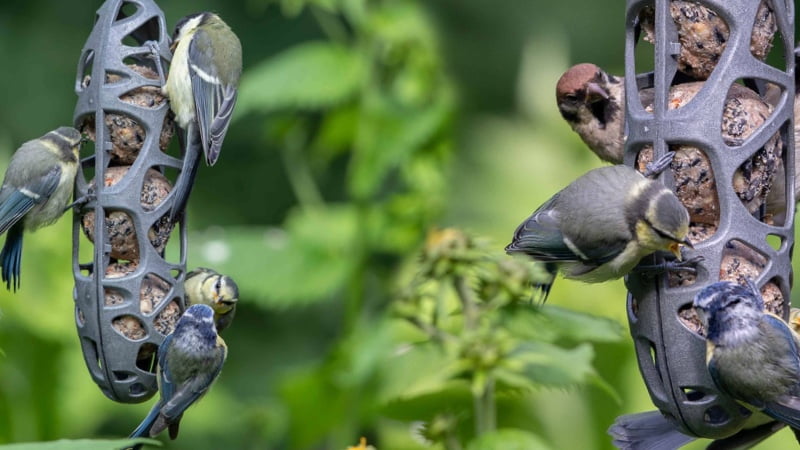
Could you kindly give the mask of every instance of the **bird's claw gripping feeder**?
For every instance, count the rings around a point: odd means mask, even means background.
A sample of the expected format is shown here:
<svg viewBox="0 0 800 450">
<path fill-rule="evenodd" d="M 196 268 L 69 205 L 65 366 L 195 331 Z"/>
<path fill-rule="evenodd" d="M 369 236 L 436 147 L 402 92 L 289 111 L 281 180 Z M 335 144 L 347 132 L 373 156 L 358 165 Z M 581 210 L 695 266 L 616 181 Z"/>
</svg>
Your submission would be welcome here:
<svg viewBox="0 0 800 450">
<path fill-rule="evenodd" d="M 687 257 L 702 256 L 696 275 L 681 279 L 672 275 L 650 278 L 633 273 L 627 278 L 629 322 L 640 369 L 653 403 L 684 432 L 694 436 L 716 439 L 729 436 L 741 430 L 749 413 L 716 388 L 705 365 L 706 341 L 693 315 L 692 302 L 696 293 L 711 283 L 726 279 L 739 282 L 753 277 L 764 295 L 767 308 L 788 319 L 792 278 L 791 255 L 793 246 L 794 182 L 793 104 L 794 96 L 793 1 L 765 0 L 777 23 L 776 41 L 782 41 L 785 66 L 773 67 L 755 56 L 750 44 L 755 24 L 765 19 L 759 3 L 751 0 L 698 0 L 690 3 L 708 8 L 727 24 L 730 33 L 722 53 L 702 87 L 688 103 L 676 103 L 669 90 L 680 76 L 681 44 L 668 0 L 627 0 L 626 15 L 625 77 L 626 87 L 626 165 L 635 165 L 643 147 L 653 148 L 652 160 L 681 145 L 701 149 L 711 170 L 703 173 L 716 189 L 716 209 L 707 222 L 693 221 L 690 235 L 696 249 L 687 251 Z M 764 103 L 771 105 L 771 113 L 743 142 L 725 142 L 721 133 L 721 122 L 731 88 L 736 83 L 757 92 Z M 636 38 L 640 33 L 642 9 L 651 7 L 654 18 L 654 73 L 636 74 Z M 755 206 L 736 184 L 748 178 L 759 166 L 774 173 L 769 180 L 773 201 L 762 197 Z M 673 162 L 672 171 L 667 170 L 663 179 L 677 189 L 686 177 Z M 652 87 L 654 99 L 652 107 L 644 108 L 638 90 Z M 775 162 L 762 150 L 777 145 Z"/>
<path fill-rule="evenodd" d="M 83 158 L 82 169 L 76 179 L 75 198 L 88 199 L 73 215 L 73 258 L 75 319 L 85 361 L 92 377 L 107 397 L 118 402 L 133 403 L 145 401 L 156 392 L 155 357 L 158 346 L 173 329 L 184 308 L 183 284 L 186 268 L 187 233 L 184 219 L 177 228 L 168 218 L 174 199 L 169 193 L 176 180 L 164 176 L 181 170 L 182 158 L 168 155 L 167 150 L 174 131 L 169 105 L 161 90 L 164 80 L 164 65 L 171 60 L 168 34 L 163 13 L 152 0 L 108 0 L 98 9 L 93 29 L 81 53 L 75 85 L 78 100 L 73 119 L 74 125 L 94 142 L 94 153 Z M 177 239 L 180 247 L 178 261 L 165 260 L 166 241 Z"/>
</svg>

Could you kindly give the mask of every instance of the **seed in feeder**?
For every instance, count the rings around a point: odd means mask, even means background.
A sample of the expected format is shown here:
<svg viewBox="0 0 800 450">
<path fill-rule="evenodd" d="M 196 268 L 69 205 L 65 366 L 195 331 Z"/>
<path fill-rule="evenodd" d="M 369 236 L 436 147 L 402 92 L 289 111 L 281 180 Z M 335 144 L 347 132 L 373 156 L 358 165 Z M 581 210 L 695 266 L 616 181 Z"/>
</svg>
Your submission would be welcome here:
<svg viewBox="0 0 800 450">
<path fill-rule="evenodd" d="M 691 222 L 717 226 L 719 222 L 719 205 L 713 171 L 705 153 L 696 147 L 683 144 L 674 144 L 669 146 L 676 154 L 671 166 L 675 182 L 676 193 L 689 211 Z M 756 213 L 765 201 L 775 176 L 782 167 L 782 142 L 777 132 L 754 156 L 748 159 L 734 174 L 733 188 L 739 198 L 751 214 Z M 729 90 L 722 117 L 722 139 L 727 146 L 739 146 L 765 122 L 772 112 L 772 107 L 766 103 L 753 91 L 739 84 L 733 84 Z M 676 109 L 689 103 L 704 85 L 700 81 L 671 86 L 668 104 L 669 109 Z M 640 152 L 637 161 L 638 170 L 644 171 L 647 164 L 652 161 L 652 146 L 646 146 Z M 652 111 L 654 101 L 652 88 L 639 92 L 647 111 Z"/>
<path fill-rule="evenodd" d="M 154 328 L 163 335 L 168 335 L 172 333 L 182 313 L 176 300 L 173 300 L 161 311 L 154 321 Z"/>
<path fill-rule="evenodd" d="M 135 120 L 123 114 L 109 113 L 105 115 L 105 124 L 108 130 L 112 146 L 110 156 L 112 165 L 132 165 L 142 148 L 146 135 L 144 128 Z M 160 107 L 166 100 L 159 86 L 141 86 L 120 96 L 121 101 L 137 106 L 150 109 Z M 162 151 L 166 151 L 174 134 L 174 121 L 172 112 L 167 111 L 161 130 L 159 138 L 159 147 Z M 88 115 L 79 129 L 91 139 L 95 142 L 95 115 Z M 159 75 L 150 68 L 130 63 L 129 68 L 148 79 L 157 80 Z M 113 73 L 106 73 L 106 85 L 126 80 L 125 78 Z M 84 86 L 89 86 L 90 76 L 83 79 Z"/>
<path fill-rule="evenodd" d="M 705 80 L 710 76 L 726 47 L 729 36 L 729 25 L 714 11 L 696 2 L 673 0 L 670 4 L 670 14 L 677 30 L 678 39 L 681 46 L 679 55 L 677 56 L 678 68 L 681 72 L 697 80 Z M 773 38 L 777 28 L 775 15 L 768 1 L 762 0 L 757 11 L 754 27 L 751 34 L 750 49 L 754 57 L 762 61 L 766 58 L 772 47 Z M 647 6 L 639 13 L 639 23 L 642 29 L 644 41 L 655 43 L 655 11 L 653 6 Z"/>
<path fill-rule="evenodd" d="M 138 261 L 139 257 L 139 245 L 134 224 L 131 218 L 125 211 L 106 211 L 105 226 L 111 248 L 111 258 Z M 156 208 L 167 196 L 172 188 L 169 182 L 161 173 L 153 169 L 149 169 L 146 174 L 140 198 L 140 204 L 145 211 L 150 211 Z M 156 221 L 148 231 L 148 237 L 151 244 L 159 253 L 163 252 L 173 228 L 166 215 Z M 108 167 L 105 174 L 104 183 L 107 188 L 121 181 L 131 167 L 129 166 Z M 82 217 L 82 228 L 88 239 L 94 243 L 94 211 L 89 211 Z M 90 184 L 90 190 L 94 184 L 94 180 Z"/>
<path fill-rule="evenodd" d="M 140 290 L 140 311 L 144 314 L 150 314 L 158 307 L 167 295 L 171 286 L 166 281 L 154 274 L 150 273 L 143 278 Z"/>
<path fill-rule="evenodd" d="M 113 279 L 120 278 L 134 272 L 138 266 L 138 262 L 134 261 L 116 261 L 108 265 L 105 271 L 105 277 Z"/>
<path fill-rule="evenodd" d="M 115 330 L 127 338 L 133 340 L 137 340 L 144 339 L 147 335 L 143 325 L 136 317 L 129 315 L 123 315 L 112 320 L 112 324 Z"/>
</svg>

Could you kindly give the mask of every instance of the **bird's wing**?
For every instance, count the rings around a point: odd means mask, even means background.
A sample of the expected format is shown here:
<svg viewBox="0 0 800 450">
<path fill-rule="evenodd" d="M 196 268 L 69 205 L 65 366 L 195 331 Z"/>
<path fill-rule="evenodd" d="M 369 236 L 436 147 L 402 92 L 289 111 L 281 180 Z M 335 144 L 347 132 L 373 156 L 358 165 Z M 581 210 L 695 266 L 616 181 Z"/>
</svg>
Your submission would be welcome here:
<svg viewBox="0 0 800 450">
<path fill-rule="evenodd" d="M 171 344 L 174 335 L 170 334 L 162 342 L 158 349 L 159 383 L 160 396 L 163 401 L 168 401 L 174 394 L 174 384 L 172 380 L 172 375 L 166 361 L 167 350 Z"/>
<path fill-rule="evenodd" d="M 219 74 L 213 69 L 216 65 L 214 59 L 213 46 L 207 33 L 199 29 L 190 43 L 188 51 L 189 70 L 196 111 L 197 122 L 199 127 L 207 164 L 212 166 L 218 158 L 225 135 L 230 122 L 237 95 L 236 85 L 226 84 Z"/>
<path fill-rule="evenodd" d="M 24 187 L 5 186 L 0 195 L 0 234 L 5 232 L 37 204 L 44 202 L 51 196 L 56 189 L 60 180 L 62 171 L 57 165 L 44 174 L 28 181 Z"/>
<path fill-rule="evenodd" d="M 590 248 L 577 245 L 567 238 L 560 230 L 558 212 L 551 207 L 557 201 L 559 193 L 557 194 L 538 209 L 516 229 L 512 242 L 505 248 L 508 253 L 524 253 L 542 262 L 559 262 L 580 261 L 594 265 L 599 265 L 611 260 L 623 250 L 628 242 L 624 240 L 608 240 L 601 245 Z"/>
<path fill-rule="evenodd" d="M 681 433 L 675 425 L 667 420 L 659 411 L 645 412 L 620 416 L 608 430 L 608 434 L 612 436 L 614 445 L 618 448 L 624 450 L 674 450 L 696 439 L 694 437 Z"/>
<path fill-rule="evenodd" d="M 798 350 L 799 345 L 797 337 L 783 320 L 776 316 L 769 314 L 762 315 L 763 330 L 770 334 L 769 341 L 780 344 L 778 348 L 774 349 L 780 366 L 795 375 L 796 382 L 793 390 L 773 401 L 764 404 L 764 413 L 789 425 L 794 428 L 800 428 L 800 397 L 797 393 L 800 389 L 800 354 Z"/>
<path fill-rule="evenodd" d="M 222 348 L 220 352 L 215 356 L 213 370 L 208 372 L 200 372 L 192 378 L 177 388 L 169 400 L 165 403 L 161 409 L 161 414 L 170 422 L 181 416 L 186 409 L 204 395 L 221 371 L 226 355 L 226 349 Z"/>
</svg>

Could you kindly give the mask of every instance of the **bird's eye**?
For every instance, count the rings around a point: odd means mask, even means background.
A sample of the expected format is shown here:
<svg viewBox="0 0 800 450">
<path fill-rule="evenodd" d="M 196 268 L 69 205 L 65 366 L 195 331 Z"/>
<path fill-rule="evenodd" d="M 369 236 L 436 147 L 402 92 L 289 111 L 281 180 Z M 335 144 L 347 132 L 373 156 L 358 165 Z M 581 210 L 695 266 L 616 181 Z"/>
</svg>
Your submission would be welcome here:
<svg viewBox="0 0 800 450">
<path fill-rule="evenodd" d="M 220 292 L 222 283 L 221 282 L 221 278 L 218 278 L 215 283 L 214 285 L 214 289 L 216 292 Z"/>
</svg>

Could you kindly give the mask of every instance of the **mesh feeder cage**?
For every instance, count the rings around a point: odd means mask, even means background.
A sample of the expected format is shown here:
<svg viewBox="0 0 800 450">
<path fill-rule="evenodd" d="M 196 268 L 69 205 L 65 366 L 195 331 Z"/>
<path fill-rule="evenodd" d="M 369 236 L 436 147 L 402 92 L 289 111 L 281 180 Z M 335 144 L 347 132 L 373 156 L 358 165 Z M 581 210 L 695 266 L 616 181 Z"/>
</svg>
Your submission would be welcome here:
<svg viewBox="0 0 800 450">
<path fill-rule="evenodd" d="M 749 413 L 715 387 L 705 365 L 706 342 L 691 305 L 696 292 L 720 279 L 742 282 L 751 277 L 760 287 L 768 309 L 788 319 L 792 279 L 791 256 L 793 245 L 794 185 L 793 99 L 795 94 L 793 51 L 793 2 L 780 0 L 722 0 L 694 0 L 690 2 L 627 0 L 626 17 L 625 90 L 627 140 L 624 164 L 642 167 L 642 155 L 648 152 L 651 161 L 674 149 L 677 156 L 661 178 L 677 192 L 691 214 L 690 237 L 696 248 L 685 253 L 687 257 L 703 256 L 695 275 L 677 272 L 655 278 L 633 273 L 627 279 L 628 295 L 627 312 L 640 370 L 653 403 L 686 434 L 715 439 L 731 436 L 742 428 Z M 681 35 L 681 19 L 699 20 L 687 11 L 700 6 L 713 12 L 708 16 L 727 25 L 728 40 L 713 36 L 723 45 L 709 72 L 698 77 L 696 62 L 687 61 L 687 35 Z M 782 40 L 785 67 L 775 68 L 762 61 L 766 55 L 756 54 L 754 26 L 770 19 L 776 43 Z M 745 125 L 747 120 L 729 120 L 738 107 L 766 110 L 752 132 L 738 140 L 730 140 L 731 124 Z M 635 61 L 636 38 L 643 32 L 654 45 L 654 73 L 637 75 Z M 687 186 L 696 188 L 691 199 L 681 196 Z M 680 99 L 681 91 L 692 91 L 693 98 Z M 702 195 L 711 199 L 705 204 L 695 202 Z M 765 53 L 769 53 L 773 40 L 770 34 Z M 649 25 L 641 18 L 648 15 L 652 18 Z"/>
<path fill-rule="evenodd" d="M 157 391 L 155 375 L 155 354 L 164 337 L 171 332 L 184 308 L 183 291 L 187 242 L 185 219 L 177 228 L 167 219 L 175 197 L 168 195 L 173 184 L 164 174 L 180 172 L 181 160 L 165 153 L 175 130 L 168 103 L 161 92 L 165 64 L 171 57 L 163 12 L 150 0 L 107 0 L 98 11 L 94 26 L 80 57 L 75 88 L 78 98 L 73 121 L 76 127 L 94 141 L 94 153 L 82 159 L 82 170 L 76 179 L 75 198 L 93 194 L 73 219 L 73 259 L 75 319 L 85 361 L 92 377 L 106 396 L 118 402 L 132 403 L 145 401 Z M 165 260 L 165 248 L 169 239 L 179 239 L 180 250 L 178 263 Z"/>
</svg>

